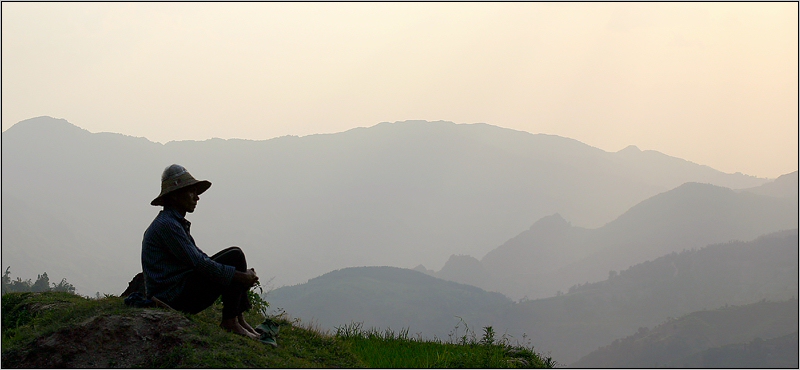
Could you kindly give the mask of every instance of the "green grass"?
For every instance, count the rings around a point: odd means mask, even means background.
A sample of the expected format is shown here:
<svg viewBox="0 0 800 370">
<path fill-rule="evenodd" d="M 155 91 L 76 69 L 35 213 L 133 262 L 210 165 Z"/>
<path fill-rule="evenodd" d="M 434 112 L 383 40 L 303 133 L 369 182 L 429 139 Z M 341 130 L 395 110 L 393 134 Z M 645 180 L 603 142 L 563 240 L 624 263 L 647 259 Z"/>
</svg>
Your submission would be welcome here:
<svg viewBox="0 0 800 370">
<path fill-rule="evenodd" d="M 467 328 L 462 336 L 447 342 L 438 339 L 430 340 L 409 337 L 407 330 L 396 333 L 389 329 L 382 332 L 376 329 L 363 330 L 360 324 L 356 323 L 337 329 L 336 337 L 342 339 L 358 357 L 370 368 L 551 368 L 557 364 L 550 358 L 544 358 L 534 352 L 532 347 L 520 345 L 511 345 L 507 339 L 495 340 L 492 327 L 485 327 L 483 336 L 480 340 Z"/>
<path fill-rule="evenodd" d="M 196 315 L 186 315 L 199 327 L 193 345 L 185 345 L 180 354 L 184 358 L 179 367 L 204 367 L 219 368 L 234 367 L 238 368 L 275 367 L 285 368 L 308 367 L 316 368 L 321 367 L 363 367 L 362 363 L 336 338 L 317 331 L 306 329 L 283 317 L 272 317 L 281 326 L 278 338 L 279 347 L 274 349 L 262 343 L 226 332 L 219 328 L 219 319 L 221 315 L 221 305 L 218 304 Z M 261 314 L 251 311 L 244 316 L 254 326 L 265 319 Z"/>
<path fill-rule="evenodd" d="M 157 356 L 139 358 L 129 366 L 155 368 L 169 367 L 234 368 L 359 368 L 439 368 L 443 367 L 484 368 L 550 367 L 556 364 L 550 358 L 543 359 L 530 348 L 522 346 L 510 346 L 506 340 L 496 341 L 490 327 L 480 340 L 466 334 L 450 342 L 409 338 L 406 330 L 396 334 L 391 331 L 361 330 L 360 324 L 353 324 L 332 334 L 302 325 L 299 320 L 288 320 L 285 315 L 271 318 L 281 326 L 278 338 L 279 348 L 273 348 L 260 342 L 229 333 L 220 328 L 221 304 L 216 304 L 196 315 L 173 312 L 171 317 L 184 317 L 191 322 L 180 334 L 166 334 L 180 338 L 178 344 Z M 64 333 L 96 316 L 134 316 L 146 310 L 163 310 L 126 307 L 121 298 L 112 296 L 96 299 L 60 292 L 39 293 L 10 293 L 2 296 L 2 354 L 4 367 L 20 367 L 15 362 L 34 349 L 43 337 L 59 332 Z M 263 309 L 247 312 L 246 319 L 255 326 L 263 320 Z M 125 366 L 119 357 L 98 358 L 99 363 L 107 363 L 108 367 Z"/>
</svg>

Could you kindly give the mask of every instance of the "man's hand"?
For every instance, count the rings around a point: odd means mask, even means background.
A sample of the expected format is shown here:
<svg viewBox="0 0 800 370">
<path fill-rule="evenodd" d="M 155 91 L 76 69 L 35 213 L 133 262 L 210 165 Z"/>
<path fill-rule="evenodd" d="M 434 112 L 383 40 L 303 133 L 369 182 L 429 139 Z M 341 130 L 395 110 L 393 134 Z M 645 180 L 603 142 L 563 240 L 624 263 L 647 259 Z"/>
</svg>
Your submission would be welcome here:
<svg viewBox="0 0 800 370">
<path fill-rule="evenodd" d="M 233 281 L 244 285 L 249 288 L 255 285 L 258 280 L 258 276 L 256 275 L 255 270 L 252 268 L 244 272 L 236 271 L 233 277 Z"/>
</svg>

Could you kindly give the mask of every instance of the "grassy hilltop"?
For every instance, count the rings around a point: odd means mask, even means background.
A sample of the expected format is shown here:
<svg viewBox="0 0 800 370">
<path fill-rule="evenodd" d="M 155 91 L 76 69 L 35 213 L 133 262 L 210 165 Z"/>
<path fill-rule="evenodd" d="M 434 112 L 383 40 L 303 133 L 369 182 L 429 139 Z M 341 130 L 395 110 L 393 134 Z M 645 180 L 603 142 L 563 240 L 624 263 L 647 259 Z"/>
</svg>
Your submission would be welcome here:
<svg viewBox="0 0 800 370">
<path fill-rule="evenodd" d="M 322 332 L 308 325 L 281 316 L 275 320 L 281 324 L 277 349 L 224 331 L 218 327 L 221 305 L 215 305 L 195 316 L 157 308 L 131 308 L 124 305 L 122 298 L 112 296 L 98 299 L 92 299 L 65 292 L 43 292 L 39 293 L 10 293 L 2 296 L 2 368 L 102 367 L 141 367 L 266 368 L 329 367 L 344 368 L 377 367 L 410 368 L 443 367 L 489 368 L 554 367 L 555 361 L 537 354 L 529 347 L 511 344 L 495 337 L 492 328 L 486 328 L 480 337 L 467 331 L 452 341 L 427 341 L 409 336 L 407 331 L 364 329 L 357 323 L 341 328 L 335 333 Z M 261 314 L 252 310 L 247 318 L 253 324 L 263 321 Z"/>
</svg>

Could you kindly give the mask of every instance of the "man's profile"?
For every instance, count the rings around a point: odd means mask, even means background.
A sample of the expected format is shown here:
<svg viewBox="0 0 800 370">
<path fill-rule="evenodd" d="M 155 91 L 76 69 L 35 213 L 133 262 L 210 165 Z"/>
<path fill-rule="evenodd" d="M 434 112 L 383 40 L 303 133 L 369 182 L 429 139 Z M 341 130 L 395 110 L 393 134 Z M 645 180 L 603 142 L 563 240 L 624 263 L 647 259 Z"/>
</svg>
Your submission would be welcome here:
<svg viewBox="0 0 800 370">
<path fill-rule="evenodd" d="M 210 306 L 221 296 L 223 305 L 221 327 L 231 332 L 256 339 L 260 336 L 246 321 L 242 313 L 251 308 L 247 292 L 259 280 L 253 268 L 248 269 L 244 253 L 237 247 L 226 248 L 210 257 L 197 247 L 190 233 L 190 222 L 184 218 L 186 214 L 194 212 L 201 194 L 210 188 L 211 182 L 204 180 L 197 180 L 182 166 L 173 163 L 165 169 L 161 178 L 161 192 L 150 204 L 163 207 L 144 233 L 141 258 L 147 298 L 163 303 L 177 310 L 193 314 L 200 312 Z"/>
</svg>

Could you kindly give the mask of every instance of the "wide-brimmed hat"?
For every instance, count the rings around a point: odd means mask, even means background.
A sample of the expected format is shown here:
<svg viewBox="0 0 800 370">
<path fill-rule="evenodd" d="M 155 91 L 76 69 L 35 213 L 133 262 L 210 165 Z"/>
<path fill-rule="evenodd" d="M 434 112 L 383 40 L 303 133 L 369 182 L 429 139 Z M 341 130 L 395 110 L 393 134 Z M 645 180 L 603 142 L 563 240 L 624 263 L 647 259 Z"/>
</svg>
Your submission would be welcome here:
<svg viewBox="0 0 800 370">
<path fill-rule="evenodd" d="M 157 198 L 152 200 L 150 204 L 154 206 L 163 206 L 163 197 L 172 192 L 191 186 L 196 186 L 197 192 L 198 195 L 206 191 L 211 186 L 211 182 L 204 180 L 196 180 L 182 165 L 174 164 L 169 166 L 163 171 L 161 179 L 161 191 Z"/>
</svg>

